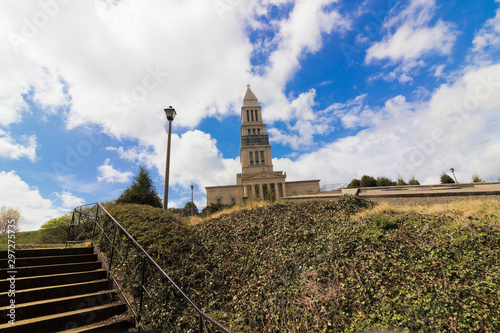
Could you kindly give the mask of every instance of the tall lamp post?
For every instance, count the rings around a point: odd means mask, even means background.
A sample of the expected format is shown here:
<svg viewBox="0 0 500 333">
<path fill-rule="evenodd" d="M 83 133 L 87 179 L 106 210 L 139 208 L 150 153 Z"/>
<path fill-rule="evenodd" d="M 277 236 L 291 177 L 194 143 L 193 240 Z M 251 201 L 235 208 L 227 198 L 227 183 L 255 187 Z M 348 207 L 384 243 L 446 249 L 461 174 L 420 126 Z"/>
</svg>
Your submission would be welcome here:
<svg viewBox="0 0 500 333">
<path fill-rule="evenodd" d="M 191 187 L 192 194 L 191 199 L 191 215 L 192 217 L 194 212 L 193 203 L 193 193 L 194 185 L 189 186 Z"/>
<path fill-rule="evenodd" d="M 173 106 L 169 106 L 169 108 L 164 109 L 169 124 L 168 129 L 167 150 L 166 161 L 166 165 L 165 180 L 164 189 L 163 208 L 165 211 L 168 207 L 168 197 L 169 175 L 170 154 L 171 140 L 171 130 L 172 122 L 176 116 L 176 112 L 174 108 L 171 107 Z"/>
<path fill-rule="evenodd" d="M 450 168 L 451 173 L 452 173 L 455 180 L 455 183 L 459 183 L 458 182 L 454 173 L 454 168 Z"/>
</svg>

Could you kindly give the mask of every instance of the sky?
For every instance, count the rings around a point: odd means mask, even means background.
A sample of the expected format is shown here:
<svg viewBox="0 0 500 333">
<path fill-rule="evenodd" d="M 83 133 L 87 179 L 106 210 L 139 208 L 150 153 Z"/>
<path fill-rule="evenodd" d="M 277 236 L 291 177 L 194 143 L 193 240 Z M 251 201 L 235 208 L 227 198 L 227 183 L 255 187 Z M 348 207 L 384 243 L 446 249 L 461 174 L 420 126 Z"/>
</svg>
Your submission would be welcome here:
<svg viewBox="0 0 500 333">
<path fill-rule="evenodd" d="M 414 176 L 423 184 L 438 184 L 440 175 L 454 167 L 458 182 L 470 182 L 473 174 L 492 181 L 500 175 L 500 0 L 411 0 L 405 1 L 383 0 L 206 0 L 81 0 L 0 1 L 0 204 L 21 210 L 20 230 L 36 230 L 49 219 L 69 212 L 77 205 L 114 200 L 131 184 L 141 165 L 146 167 L 161 198 L 163 194 L 168 125 L 163 109 L 172 106 L 178 113 L 172 124 L 169 207 L 182 207 L 191 197 L 191 183 L 194 187 L 194 201 L 201 210 L 206 204 L 206 186 L 235 184 L 240 167 L 240 112 L 247 83 L 259 100 L 272 147 L 274 170 L 286 171 L 288 180 L 322 179 L 320 185 L 346 183 L 363 175 L 410 178 Z"/>
</svg>

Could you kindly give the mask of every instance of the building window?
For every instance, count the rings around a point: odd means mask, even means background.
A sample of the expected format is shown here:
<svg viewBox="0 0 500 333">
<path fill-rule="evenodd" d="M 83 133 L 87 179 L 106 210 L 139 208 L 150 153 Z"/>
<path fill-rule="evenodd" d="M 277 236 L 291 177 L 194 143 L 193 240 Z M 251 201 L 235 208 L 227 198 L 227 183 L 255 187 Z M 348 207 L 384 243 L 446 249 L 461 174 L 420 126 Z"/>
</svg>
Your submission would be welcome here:
<svg viewBox="0 0 500 333">
<path fill-rule="evenodd" d="M 260 129 L 257 129 L 257 135 L 260 135 Z"/>
<path fill-rule="evenodd" d="M 255 112 L 255 121 L 258 121 L 258 114 L 256 109 Z"/>
<path fill-rule="evenodd" d="M 265 165 L 264 158 L 264 151 L 260 151 L 261 163 L 261 165 Z"/>
<path fill-rule="evenodd" d="M 256 135 L 256 131 L 257 130 L 253 129 L 253 135 Z"/>
<path fill-rule="evenodd" d="M 248 121 L 250 121 L 249 112 L 249 110 L 246 110 L 247 120 Z"/>
<path fill-rule="evenodd" d="M 222 202 L 221 203 L 222 200 L 221 199 L 217 199 L 217 204 L 221 204 Z"/>
<path fill-rule="evenodd" d="M 255 151 L 255 164 L 258 165 L 259 165 L 259 152 L 257 151 Z"/>
<path fill-rule="evenodd" d="M 233 198 L 231 198 L 231 202 L 234 203 L 236 202 L 236 200 L 233 196 Z"/>
<path fill-rule="evenodd" d="M 250 137 L 251 133 L 251 130 L 249 128 L 248 130 L 248 134 Z"/>
<path fill-rule="evenodd" d="M 251 165 L 253 165 L 254 161 L 253 163 L 253 152 L 249 152 L 250 164 Z"/>
<path fill-rule="evenodd" d="M 255 110 L 250 110 L 251 118 L 252 123 L 254 120 L 254 112 L 253 111 Z"/>
</svg>

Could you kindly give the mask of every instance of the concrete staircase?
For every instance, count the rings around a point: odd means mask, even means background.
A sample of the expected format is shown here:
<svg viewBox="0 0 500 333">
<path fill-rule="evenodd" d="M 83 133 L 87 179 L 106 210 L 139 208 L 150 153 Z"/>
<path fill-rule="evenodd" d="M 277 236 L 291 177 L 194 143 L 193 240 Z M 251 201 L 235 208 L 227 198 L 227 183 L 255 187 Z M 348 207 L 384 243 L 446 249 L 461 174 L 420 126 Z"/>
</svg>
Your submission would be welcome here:
<svg viewBox="0 0 500 333">
<path fill-rule="evenodd" d="M 127 311 L 127 305 L 119 300 L 111 282 L 106 275 L 106 271 L 98 260 L 91 247 L 77 247 L 73 248 L 15 250 L 15 269 L 9 269 L 8 251 L 0 251 L 0 319 L 0 332 L 72 332 L 117 332 L 135 332 L 133 318 Z M 9 305 L 15 299 L 15 326 L 9 323 L 9 315 L 12 311 Z M 9 291 L 13 285 L 9 279 L 10 275 L 15 275 L 15 297 L 9 297 Z M 13 270 L 16 274 L 7 273 Z"/>
</svg>

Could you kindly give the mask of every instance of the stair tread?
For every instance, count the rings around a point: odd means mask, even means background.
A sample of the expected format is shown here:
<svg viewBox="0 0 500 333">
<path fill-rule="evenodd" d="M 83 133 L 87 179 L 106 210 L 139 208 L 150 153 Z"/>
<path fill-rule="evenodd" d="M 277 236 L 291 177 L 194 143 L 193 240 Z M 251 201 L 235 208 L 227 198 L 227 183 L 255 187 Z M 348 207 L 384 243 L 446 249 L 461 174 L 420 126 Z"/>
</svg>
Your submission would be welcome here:
<svg viewBox="0 0 500 333">
<path fill-rule="evenodd" d="M 105 290 L 91 293 L 74 295 L 72 296 L 62 297 L 53 299 L 45 300 L 47 299 L 42 300 L 25 303 L 16 304 L 16 308 L 20 308 L 25 307 L 41 304 L 48 304 L 66 300 L 76 299 L 84 297 L 90 297 L 108 293 L 117 293 L 118 291 L 114 289 L 112 290 Z M 0 307 L 0 311 L 7 309 L 9 309 L 9 306 L 2 306 L 4 307 Z"/>
<path fill-rule="evenodd" d="M 94 263 L 100 263 L 97 259 L 96 261 L 82 262 L 77 262 L 63 263 L 55 264 L 32 266 L 26 266 L 16 267 L 15 269 L 7 268 L 0 268 L 0 271 L 14 271 L 22 269 L 31 268 L 35 268 L 39 269 L 44 267 L 59 266 L 78 265 L 82 265 Z"/>
<path fill-rule="evenodd" d="M 100 269 L 99 269 L 88 271 L 72 272 L 55 274 L 41 275 L 29 276 L 16 278 L 16 282 L 26 280 L 40 278 L 46 278 L 63 276 L 74 275 L 87 273 L 99 271 L 106 271 L 106 269 L 102 268 Z"/>
<path fill-rule="evenodd" d="M 26 293 L 31 291 L 38 290 L 52 289 L 60 287 L 66 287 L 64 288 L 75 286 L 79 286 L 91 283 L 106 282 L 110 282 L 110 280 L 108 279 L 99 279 L 97 280 L 96 280 L 81 282 L 69 284 L 58 285 L 54 285 L 42 287 L 27 289 L 16 291 L 16 294 L 22 293 Z M 0 293 L 0 296 L 3 295 L 10 293 L 8 291 L 6 292 Z"/>
<path fill-rule="evenodd" d="M 63 318 L 67 316 L 83 314 L 89 312 L 98 311 L 103 309 L 116 307 L 126 305 L 122 302 L 115 302 L 107 304 L 93 307 L 77 310 L 59 313 L 51 315 L 44 316 L 27 319 L 21 320 L 16 320 L 16 326 L 24 325 L 26 324 L 30 324 L 43 321 L 58 318 Z M 8 323 L 0 325 L 0 330 L 7 328 L 12 327 L 12 325 Z"/>
<path fill-rule="evenodd" d="M 121 323 L 130 323 L 129 329 L 133 329 L 132 332 L 137 332 L 135 329 L 135 324 L 134 317 L 127 313 L 117 315 L 109 318 L 109 319 L 99 322 L 79 327 L 67 330 L 61 331 L 58 333 L 79 333 L 98 330 L 102 328 L 119 325 Z"/>
</svg>

